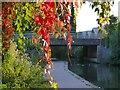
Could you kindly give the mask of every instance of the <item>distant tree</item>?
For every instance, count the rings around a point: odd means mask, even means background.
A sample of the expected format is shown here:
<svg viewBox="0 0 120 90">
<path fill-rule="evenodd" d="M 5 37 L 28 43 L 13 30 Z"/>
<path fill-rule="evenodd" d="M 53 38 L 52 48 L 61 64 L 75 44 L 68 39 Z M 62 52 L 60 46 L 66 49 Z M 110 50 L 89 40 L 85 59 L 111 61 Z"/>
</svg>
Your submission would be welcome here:
<svg viewBox="0 0 120 90">
<path fill-rule="evenodd" d="M 117 30 L 118 26 L 117 23 L 118 25 L 118 18 L 113 15 L 112 15 L 108 18 L 110 18 L 109 24 L 106 24 L 105 26 L 105 30 L 106 30 L 108 35 L 106 37 L 106 39 L 105 37 L 107 44 L 106 42 L 108 48 L 110 45 L 110 39 L 109 39 L 111 35 L 112 33 L 113 35 L 113 32 Z"/>
<path fill-rule="evenodd" d="M 108 31 L 107 42 L 108 43 L 110 50 L 111 48 L 112 53 L 110 59 L 110 63 L 113 64 L 120 64 L 120 37 L 119 39 L 120 35 L 120 21 L 119 23 L 118 18 L 113 15 L 110 16 L 110 21 L 109 25 L 106 25 L 107 33 Z"/>
</svg>

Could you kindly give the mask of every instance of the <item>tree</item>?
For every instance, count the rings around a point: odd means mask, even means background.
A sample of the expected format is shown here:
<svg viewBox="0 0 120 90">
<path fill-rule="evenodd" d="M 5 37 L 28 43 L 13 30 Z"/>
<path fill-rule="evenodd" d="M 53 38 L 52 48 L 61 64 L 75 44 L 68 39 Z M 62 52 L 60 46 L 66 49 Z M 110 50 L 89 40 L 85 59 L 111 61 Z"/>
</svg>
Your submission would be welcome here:
<svg viewBox="0 0 120 90">
<path fill-rule="evenodd" d="M 120 31 L 119 33 L 120 27 L 119 29 L 120 21 L 119 23 L 118 18 L 113 15 L 111 15 L 110 18 L 110 22 L 107 26 L 106 24 L 106 28 L 108 33 L 106 40 L 107 40 L 107 44 L 109 45 L 109 49 L 110 47 L 112 54 L 111 52 L 110 63 L 113 64 L 120 64 L 120 60 L 119 59 L 120 55 L 119 51 L 120 53 L 119 39 L 120 41 L 119 37 Z"/>
</svg>

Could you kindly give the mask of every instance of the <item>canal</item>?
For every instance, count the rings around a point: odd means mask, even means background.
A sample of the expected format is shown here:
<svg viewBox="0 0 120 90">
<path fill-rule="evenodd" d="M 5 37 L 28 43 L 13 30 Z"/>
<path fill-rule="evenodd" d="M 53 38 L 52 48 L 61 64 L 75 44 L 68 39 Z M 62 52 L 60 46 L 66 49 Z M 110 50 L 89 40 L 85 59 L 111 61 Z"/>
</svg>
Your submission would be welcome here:
<svg viewBox="0 0 120 90">
<path fill-rule="evenodd" d="M 68 66 L 69 70 L 70 70 L 78 75 L 82 77 L 88 81 L 94 84 L 95 85 L 96 85 L 102 88 L 120 88 L 120 69 L 119 67 L 111 66 L 104 64 L 99 64 L 87 62 L 83 62 L 85 63 L 74 63 L 71 67 L 70 65 Z"/>
</svg>

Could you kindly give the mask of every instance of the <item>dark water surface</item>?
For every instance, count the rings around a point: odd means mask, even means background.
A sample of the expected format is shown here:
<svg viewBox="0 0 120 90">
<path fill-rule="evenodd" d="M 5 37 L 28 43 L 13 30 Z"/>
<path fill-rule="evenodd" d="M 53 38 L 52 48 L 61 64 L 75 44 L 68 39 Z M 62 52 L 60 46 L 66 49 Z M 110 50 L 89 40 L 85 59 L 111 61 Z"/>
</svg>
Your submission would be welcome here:
<svg viewBox="0 0 120 90">
<path fill-rule="evenodd" d="M 120 68 L 112 66 L 104 65 L 104 64 L 88 63 L 89 62 L 82 64 L 73 64 L 71 67 L 69 64 L 69 70 L 73 71 L 73 72 L 87 80 L 96 85 L 103 88 L 120 88 Z"/>
</svg>

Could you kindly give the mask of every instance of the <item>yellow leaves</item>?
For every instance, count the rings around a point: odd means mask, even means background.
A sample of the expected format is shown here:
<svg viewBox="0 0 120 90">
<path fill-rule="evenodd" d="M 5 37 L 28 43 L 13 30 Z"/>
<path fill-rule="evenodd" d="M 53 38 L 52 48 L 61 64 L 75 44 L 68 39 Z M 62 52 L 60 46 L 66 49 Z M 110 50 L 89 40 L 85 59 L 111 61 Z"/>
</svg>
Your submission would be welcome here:
<svg viewBox="0 0 120 90">
<path fill-rule="evenodd" d="M 102 30 L 102 26 L 98 26 L 98 30 L 102 31 L 100 30 Z"/>
<path fill-rule="evenodd" d="M 36 64 L 37 65 L 43 60 L 41 59 L 39 59 Z"/>
<path fill-rule="evenodd" d="M 51 87 L 55 88 L 56 90 L 57 88 L 57 83 L 55 82 L 53 82 Z"/>
<path fill-rule="evenodd" d="M 55 34 L 55 38 L 58 38 L 59 34 L 59 32 Z"/>
<path fill-rule="evenodd" d="M 48 60 L 51 56 L 51 49 L 49 48 L 47 52 L 47 55 L 46 57 Z"/>
<path fill-rule="evenodd" d="M 40 59 L 39 58 L 36 64 L 37 65 L 41 62 L 43 58 L 41 56 Z"/>
<path fill-rule="evenodd" d="M 82 7 L 83 1 L 84 0 L 80 0 L 80 9 Z"/>
</svg>

